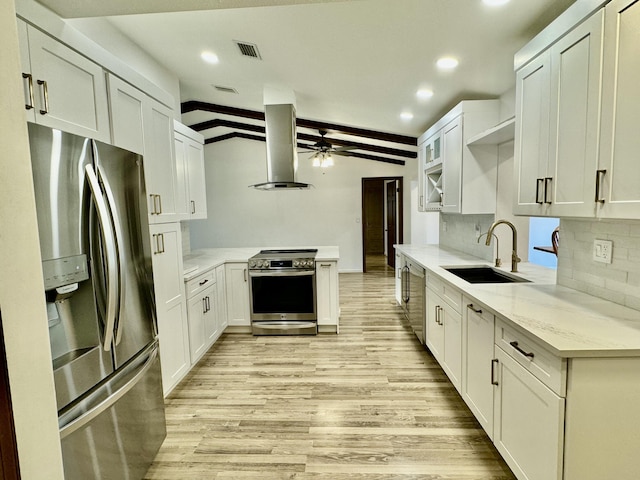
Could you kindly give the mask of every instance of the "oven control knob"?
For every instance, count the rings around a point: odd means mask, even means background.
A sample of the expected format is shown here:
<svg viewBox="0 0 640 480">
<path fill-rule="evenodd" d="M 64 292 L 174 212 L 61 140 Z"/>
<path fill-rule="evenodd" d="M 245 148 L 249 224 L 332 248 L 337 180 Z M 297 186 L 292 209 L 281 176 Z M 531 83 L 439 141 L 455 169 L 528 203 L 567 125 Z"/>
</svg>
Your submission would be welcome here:
<svg viewBox="0 0 640 480">
<path fill-rule="evenodd" d="M 264 260 L 262 264 L 262 268 L 264 269 L 268 269 L 270 266 L 270 262 L 268 260 Z"/>
<path fill-rule="evenodd" d="M 249 268 L 255 268 L 256 264 L 255 261 L 250 261 L 249 264 Z"/>
<path fill-rule="evenodd" d="M 294 260 L 293 263 L 293 267 L 297 268 L 301 266 L 301 262 L 298 260 Z"/>
</svg>

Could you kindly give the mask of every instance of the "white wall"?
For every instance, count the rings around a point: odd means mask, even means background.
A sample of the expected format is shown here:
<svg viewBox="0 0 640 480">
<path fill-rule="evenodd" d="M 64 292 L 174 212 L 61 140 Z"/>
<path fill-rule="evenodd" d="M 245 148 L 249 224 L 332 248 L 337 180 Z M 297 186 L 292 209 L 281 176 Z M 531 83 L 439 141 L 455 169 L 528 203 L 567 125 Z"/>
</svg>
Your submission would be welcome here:
<svg viewBox="0 0 640 480">
<path fill-rule="evenodd" d="M 409 171 L 407 167 L 349 157 L 334 157 L 336 165 L 328 169 L 312 168 L 307 154 L 300 154 L 297 180 L 315 185 L 310 190 L 264 191 L 252 189 L 247 186 L 266 181 L 266 148 L 264 143 L 250 140 L 234 139 L 205 146 L 205 164 L 207 189 L 208 219 L 190 222 L 191 248 L 256 246 L 265 247 L 336 245 L 340 248 L 339 271 L 362 271 L 362 230 L 361 181 L 363 177 L 383 177 L 400 176 Z M 408 219 L 411 206 L 405 201 L 404 216 Z M 409 183 L 405 180 L 405 190 Z"/>
<path fill-rule="evenodd" d="M 0 99 L 0 142 L 3 151 L 0 157 L 0 278 L 0 306 L 6 349 L 8 370 L 21 476 L 24 480 L 62 480 L 63 476 L 50 350 L 33 189 L 21 76 L 14 4 L 12 0 L 0 0 L 0 83 L 3 89 Z"/>
</svg>

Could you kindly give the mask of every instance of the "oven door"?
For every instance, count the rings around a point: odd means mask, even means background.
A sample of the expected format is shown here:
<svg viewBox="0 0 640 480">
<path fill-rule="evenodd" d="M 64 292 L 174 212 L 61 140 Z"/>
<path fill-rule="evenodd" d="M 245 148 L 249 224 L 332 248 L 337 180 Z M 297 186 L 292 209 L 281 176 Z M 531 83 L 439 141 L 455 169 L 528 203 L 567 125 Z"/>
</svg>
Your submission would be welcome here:
<svg viewBox="0 0 640 480">
<path fill-rule="evenodd" d="M 252 322 L 269 321 L 291 321 L 300 320 L 317 321 L 316 306 L 316 287 L 315 270 L 307 271 L 250 271 L 251 318 Z"/>
</svg>

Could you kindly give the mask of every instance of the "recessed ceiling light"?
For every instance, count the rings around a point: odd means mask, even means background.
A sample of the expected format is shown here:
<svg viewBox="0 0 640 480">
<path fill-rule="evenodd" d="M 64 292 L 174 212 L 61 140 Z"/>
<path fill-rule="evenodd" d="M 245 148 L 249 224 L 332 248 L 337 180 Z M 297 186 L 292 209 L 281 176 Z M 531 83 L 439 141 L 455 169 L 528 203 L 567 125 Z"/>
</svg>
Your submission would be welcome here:
<svg viewBox="0 0 640 480">
<path fill-rule="evenodd" d="M 421 99 L 427 99 L 431 98 L 434 94 L 433 90 L 427 89 L 420 89 L 416 92 L 416 96 Z"/>
<path fill-rule="evenodd" d="M 483 0 L 483 3 L 488 6 L 500 6 L 504 5 L 510 1 L 511 0 Z"/>
<path fill-rule="evenodd" d="M 408 121 L 412 119 L 413 119 L 413 114 L 410 112 L 402 112 L 400 115 L 401 119 Z"/>
<path fill-rule="evenodd" d="M 207 51 L 201 53 L 201 57 L 204 61 L 208 63 L 215 64 L 219 63 L 219 59 L 217 55 L 214 53 Z"/>
<path fill-rule="evenodd" d="M 452 57 L 443 57 L 439 59 L 438 59 L 436 63 L 436 64 L 439 69 L 446 70 L 451 70 L 457 67 L 459 62 L 458 61 L 458 60 Z"/>
</svg>

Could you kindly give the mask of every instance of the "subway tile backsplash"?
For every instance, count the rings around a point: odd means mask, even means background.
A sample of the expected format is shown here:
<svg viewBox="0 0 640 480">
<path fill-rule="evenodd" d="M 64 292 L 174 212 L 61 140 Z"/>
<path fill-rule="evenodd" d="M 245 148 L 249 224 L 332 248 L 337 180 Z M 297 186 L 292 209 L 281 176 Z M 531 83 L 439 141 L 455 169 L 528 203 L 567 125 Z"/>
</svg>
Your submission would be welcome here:
<svg viewBox="0 0 640 480">
<path fill-rule="evenodd" d="M 560 219 L 560 244 L 558 258 L 557 283 L 640 311 L 640 220 L 590 220 Z M 613 244 L 611 265 L 593 261 L 593 244 L 595 239 L 611 240 Z"/>
<path fill-rule="evenodd" d="M 478 224 L 482 233 L 487 232 L 494 220 L 494 215 L 489 214 L 477 215 L 442 214 L 440 214 L 439 237 L 439 245 L 461 251 L 489 261 L 493 260 L 493 256 L 494 246 L 485 246 L 485 241 L 477 242 L 476 227 Z"/>
</svg>

